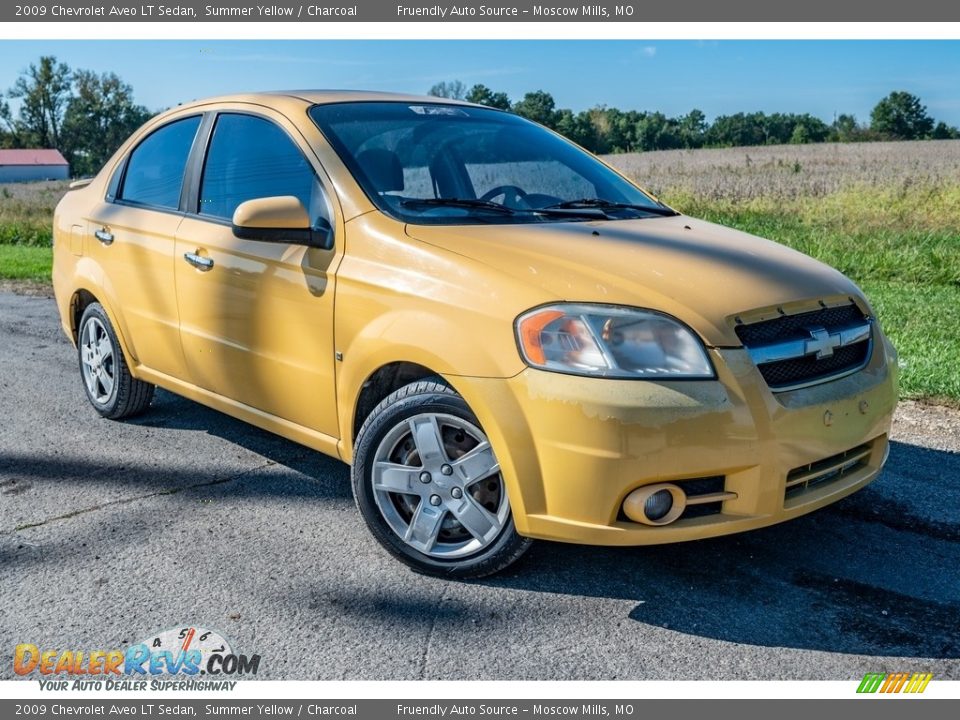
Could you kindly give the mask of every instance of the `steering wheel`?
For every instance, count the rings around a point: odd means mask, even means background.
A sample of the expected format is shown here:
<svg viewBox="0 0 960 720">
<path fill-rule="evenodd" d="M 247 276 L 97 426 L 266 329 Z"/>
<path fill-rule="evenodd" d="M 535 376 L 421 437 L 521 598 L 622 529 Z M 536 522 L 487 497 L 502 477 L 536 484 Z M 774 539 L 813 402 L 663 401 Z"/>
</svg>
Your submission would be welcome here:
<svg viewBox="0 0 960 720">
<path fill-rule="evenodd" d="M 489 202 L 494 198 L 502 195 L 504 198 L 503 202 L 504 206 L 515 208 L 519 206 L 519 202 L 525 198 L 528 193 L 518 186 L 512 185 L 501 185 L 493 188 L 482 195 L 479 200 Z"/>
</svg>

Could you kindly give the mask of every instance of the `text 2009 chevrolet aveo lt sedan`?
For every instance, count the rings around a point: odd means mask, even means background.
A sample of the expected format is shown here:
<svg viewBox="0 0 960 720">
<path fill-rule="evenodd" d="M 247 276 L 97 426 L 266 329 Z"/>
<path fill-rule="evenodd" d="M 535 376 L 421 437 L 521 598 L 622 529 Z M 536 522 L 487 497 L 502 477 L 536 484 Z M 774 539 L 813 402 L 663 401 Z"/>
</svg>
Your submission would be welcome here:
<svg viewBox="0 0 960 720">
<path fill-rule="evenodd" d="M 151 120 L 125 143 L 96 178 L 66 194 L 55 215 L 54 284 L 63 327 L 76 344 L 85 392 L 100 415 L 118 419 L 146 410 L 157 385 L 349 462 L 357 505 L 375 538 L 392 554 L 421 572 L 472 578 L 495 572 L 517 559 L 534 538 L 604 545 L 662 544 L 740 532 L 794 518 L 847 496 L 876 478 L 885 460 L 896 391 L 896 357 L 859 288 L 840 273 L 782 245 L 681 215 L 649 196 L 602 162 L 543 127 L 496 109 L 428 98 L 348 92 L 293 92 L 220 98 L 179 107 Z"/>
</svg>

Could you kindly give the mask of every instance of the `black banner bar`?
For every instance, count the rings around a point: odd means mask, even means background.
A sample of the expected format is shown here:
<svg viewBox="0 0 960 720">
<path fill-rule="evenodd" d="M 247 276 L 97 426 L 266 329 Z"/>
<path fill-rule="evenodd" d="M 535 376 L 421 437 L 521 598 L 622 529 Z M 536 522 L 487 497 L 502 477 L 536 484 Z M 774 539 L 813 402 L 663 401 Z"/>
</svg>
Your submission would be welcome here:
<svg viewBox="0 0 960 720">
<path fill-rule="evenodd" d="M 409 22 L 677 22 L 694 20 L 704 22 L 798 22 L 802 21 L 849 22 L 946 22 L 960 20 L 960 3 L 944 3 L 939 0 L 914 0 L 910 3 L 874 0 L 865 12 L 865 5 L 851 1 L 809 0 L 802 3 L 772 3 L 767 0 L 688 0 L 682 3 L 642 2 L 574 2 L 570 0 L 549 0 L 545 3 L 526 0 L 461 0 L 457 2 L 421 0 L 317 0 L 313 3 L 274 3 L 243 0 L 181 0 L 171 3 L 82 0 L 26 0 L 23 4 L 3 4 L 0 8 L 0 22 L 11 22 Z"/>
</svg>

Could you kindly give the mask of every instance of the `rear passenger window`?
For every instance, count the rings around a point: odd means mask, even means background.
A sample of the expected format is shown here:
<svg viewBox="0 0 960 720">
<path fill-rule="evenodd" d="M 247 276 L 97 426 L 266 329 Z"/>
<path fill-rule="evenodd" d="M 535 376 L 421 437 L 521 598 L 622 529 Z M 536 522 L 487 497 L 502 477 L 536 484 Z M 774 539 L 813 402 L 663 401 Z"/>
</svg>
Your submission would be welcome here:
<svg viewBox="0 0 960 720">
<path fill-rule="evenodd" d="M 137 146 L 130 156 L 124 177 L 120 198 L 128 202 L 169 209 L 178 209 L 185 168 L 194 138 L 201 121 L 200 115 L 171 123 L 155 131 Z"/>
<path fill-rule="evenodd" d="M 221 114 L 217 120 L 209 147 L 201 183 L 199 214 L 230 220 L 238 205 L 248 200 L 276 196 L 293 196 L 299 198 L 312 217 L 327 214 L 319 196 L 319 186 L 312 168 L 299 149 L 282 129 L 270 121 L 253 116 L 236 114 Z"/>
</svg>

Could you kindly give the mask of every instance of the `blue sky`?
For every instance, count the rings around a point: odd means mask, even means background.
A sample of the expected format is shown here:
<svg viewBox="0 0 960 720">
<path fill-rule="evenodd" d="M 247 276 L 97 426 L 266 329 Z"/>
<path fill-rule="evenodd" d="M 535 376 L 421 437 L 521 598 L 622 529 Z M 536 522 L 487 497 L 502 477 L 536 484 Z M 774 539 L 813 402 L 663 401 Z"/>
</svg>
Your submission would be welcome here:
<svg viewBox="0 0 960 720">
<path fill-rule="evenodd" d="M 960 126 L 960 41 L 421 41 L 5 41 L 0 41 L 0 89 L 10 88 L 20 70 L 43 54 L 53 54 L 73 67 L 115 72 L 134 87 L 137 101 L 156 110 L 190 99 L 235 91 L 298 88 L 354 88 L 423 93 L 437 81 L 459 79 L 467 84 L 482 83 L 515 99 L 528 90 L 543 89 L 553 94 L 559 106 L 580 110 L 603 104 L 627 109 L 658 110 L 674 116 L 698 107 L 711 119 L 717 115 L 752 110 L 813 113 L 830 122 L 836 113 L 852 113 L 864 121 L 877 101 L 892 90 L 906 90 L 920 96 L 933 118 Z"/>
</svg>

